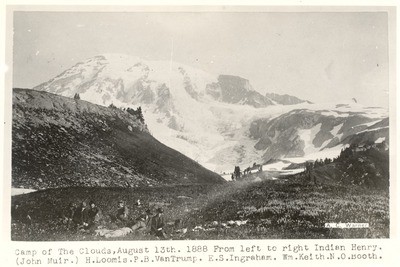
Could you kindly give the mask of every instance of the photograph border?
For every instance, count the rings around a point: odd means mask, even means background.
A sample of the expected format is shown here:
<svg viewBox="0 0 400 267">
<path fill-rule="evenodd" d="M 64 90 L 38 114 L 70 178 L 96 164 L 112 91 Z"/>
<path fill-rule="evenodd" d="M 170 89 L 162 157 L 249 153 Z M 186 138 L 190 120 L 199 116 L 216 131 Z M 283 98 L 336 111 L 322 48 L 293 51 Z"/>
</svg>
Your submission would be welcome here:
<svg viewBox="0 0 400 267">
<path fill-rule="evenodd" d="M 6 5 L 5 58 L 4 102 L 4 121 L 1 139 L 3 143 L 3 157 L 1 161 L 3 171 L 2 234 L 2 250 L 6 252 L 4 257 L 10 257 L 10 247 L 15 250 L 18 246 L 27 247 L 34 245 L 46 247 L 56 242 L 39 242 L 48 244 L 37 244 L 38 242 L 21 242 L 11 241 L 11 218 L 10 214 L 11 208 L 11 156 L 12 90 L 13 64 L 12 60 L 13 42 L 12 35 L 13 11 L 84 12 L 357 12 L 388 12 L 389 82 L 389 107 L 390 169 L 390 238 L 381 240 L 365 240 L 366 243 L 376 241 L 384 246 L 389 259 L 384 264 L 393 263 L 400 247 L 398 228 L 398 200 L 397 163 L 398 146 L 397 141 L 398 112 L 397 103 L 399 97 L 396 91 L 397 81 L 397 63 L 398 57 L 396 40 L 398 31 L 397 7 L 395 5 L 379 6 L 328 6 L 324 5 L 316 6 L 294 6 L 290 5 L 274 6 L 230 6 L 224 5 L 212 6 L 172 6 L 168 5 L 162 6 L 149 6 L 121 5 L 117 6 L 101 5 L 101 0 L 100 5 L 10 5 Z M 206 241 L 189 241 L 193 243 L 219 243 L 226 244 L 232 242 L 237 243 L 249 241 L 239 240 Z M 270 242 L 271 243 L 283 243 L 288 242 L 292 240 L 252 240 L 253 243 L 261 244 Z M 83 241 L 84 245 L 93 246 L 92 242 Z M 353 240 L 339 240 L 339 242 L 351 243 Z M 299 241 L 306 243 L 312 240 L 306 239 Z M 167 241 L 181 244 L 177 245 L 184 245 L 178 241 Z M 112 241 L 117 246 L 121 243 Z M 69 246 L 77 242 L 70 242 Z M 360 266 L 366 263 L 361 261 Z M 155 241 L 149 241 L 150 245 Z M 156 241 L 164 244 L 164 241 Z M 104 242 L 108 245 L 111 242 Z M 292 264 L 299 264 L 297 261 Z M 328 244 L 331 240 L 326 240 Z"/>
</svg>

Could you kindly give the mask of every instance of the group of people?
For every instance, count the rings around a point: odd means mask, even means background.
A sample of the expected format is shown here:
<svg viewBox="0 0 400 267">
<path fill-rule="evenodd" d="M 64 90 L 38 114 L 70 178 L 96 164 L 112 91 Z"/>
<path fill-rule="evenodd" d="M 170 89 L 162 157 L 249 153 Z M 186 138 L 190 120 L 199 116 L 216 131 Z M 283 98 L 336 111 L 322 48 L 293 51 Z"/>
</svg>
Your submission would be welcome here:
<svg viewBox="0 0 400 267">
<path fill-rule="evenodd" d="M 165 221 L 162 208 L 156 208 L 154 216 L 150 208 L 146 209 L 144 213 L 140 214 L 138 218 L 134 219 L 129 213 L 129 209 L 123 200 L 118 202 L 116 210 L 108 216 L 112 224 L 113 224 L 117 227 L 130 227 L 134 231 L 142 233 L 149 233 L 160 238 L 167 238 L 164 230 L 165 226 Z M 67 213 L 64 218 L 69 228 L 78 229 L 82 229 L 90 231 L 98 228 L 102 222 L 105 222 L 108 218 L 103 216 L 101 211 L 92 200 L 87 207 L 85 200 L 77 208 L 72 202 L 69 206 Z M 135 204 L 139 211 L 142 205 L 138 199 Z"/>
<path fill-rule="evenodd" d="M 100 221 L 101 216 L 101 212 L 100 210 L 93 201 L 90 201 L 88 207 L 86 201 L 83 201 L 78 207 L 73 203 L 69 204 L 67 212 L 64 217 L 64 221 L 68 224 L 68 228 L 75 228 L 88 230 L 97 228 Z"/>
</svg>

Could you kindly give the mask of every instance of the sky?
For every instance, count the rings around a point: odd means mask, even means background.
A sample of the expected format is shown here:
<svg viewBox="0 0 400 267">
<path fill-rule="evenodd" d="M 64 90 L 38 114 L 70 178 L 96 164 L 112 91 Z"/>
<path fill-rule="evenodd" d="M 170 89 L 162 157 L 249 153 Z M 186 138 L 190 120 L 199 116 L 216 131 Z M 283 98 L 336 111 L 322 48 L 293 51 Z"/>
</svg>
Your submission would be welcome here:
<svg viewBox="0 0 400 267">
<path fill-rule="evenodd" d="M 337 101 L 347 101 L 355 97 L 359 103 L 369 106 L 388 107 L 389 76 L 388 45 L 388 17 L 386 12 L 215 12 L 183 12 L 179 13 L 129 12 L 27 12 L 15 11 L 14 16 L 13 63 L 13 87 L 24 88 L 31 88 L 54 77 L 78 62 L 97 55 L 107 53 L 117 53 L 137 56 L 147 60 L 170 60 L 172 51 L 174 61 L 186 64 L 214 74 L 226 74 L 237 75 L 249 80 L 254 89 L 263 94 L 270 92 L 292 95 L 318 103 Z"/>
</svg>

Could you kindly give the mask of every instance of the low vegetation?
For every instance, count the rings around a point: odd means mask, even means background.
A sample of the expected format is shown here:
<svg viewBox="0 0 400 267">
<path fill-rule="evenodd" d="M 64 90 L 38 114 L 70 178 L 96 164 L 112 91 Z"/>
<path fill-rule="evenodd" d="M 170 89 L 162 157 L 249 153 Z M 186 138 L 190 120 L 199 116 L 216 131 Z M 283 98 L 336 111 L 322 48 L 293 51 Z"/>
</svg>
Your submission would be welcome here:
<svg viewBox="0 0 400 267">
<path fill-rule="evenodd" d="M 169 222 L 166 231 L 170 239 L 284 239 L 301 238 L 305 239 L 328 238 L 389 238 L 389 194 L 383 190 L 366 189 L 359 186 L 350 186 L 304 183 L 279 180 L 268 180 L 260 182 L 231 182 L 227 185 L 180 185 L 149 188 L 126 189 L 118 188 L 70 188 L 46 190 L 14 197 L 13 202 L 18 201 L 25 212 L 31 214 L 33 224 L 29 225 L 20 222 L 12 224 L 12 240 L 90 240 L 105 239 L 89 233 L 69 230 L 61 221 L 62 212 L 66 210 L 70 201 L 92 200 L 97 203 L 105 217 L 114 212 L 118 201 L 123 198 L 131 209 L 131 216 L 133 220 L 147 208 L 164 207 L 166 220 Z M 369 223 L 369 228 L 353 229 L 333 229 L 325 228 L 325 223 Z M 158 239 L 150 235 L 133 233 L 119 239 L 125 240 Z M 133 204 L 140 198 L 144 206 L 138 207 Z M 176 227 L 176 220 L 180 220 L 180 225 Z"/>
</svg>

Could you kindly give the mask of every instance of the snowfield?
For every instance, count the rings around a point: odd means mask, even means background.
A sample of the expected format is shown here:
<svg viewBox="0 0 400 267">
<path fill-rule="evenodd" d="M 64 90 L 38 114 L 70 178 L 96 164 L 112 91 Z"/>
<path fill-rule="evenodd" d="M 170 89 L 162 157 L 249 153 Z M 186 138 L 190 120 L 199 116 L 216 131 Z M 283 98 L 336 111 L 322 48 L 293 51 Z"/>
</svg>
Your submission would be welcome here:
<svg viewBox="0 0 400 267">
<path fill-rule="evenodd" d="M 169 61 L 147 61 L 134 56 L 116 54 L 104 54 L 77 64 L 53 79 L 34 88 L 38 90 L 43 90 L 69 97 L 73 97 L 78 92 L 81 99 L 105 106 L 112 104 L 124 108 L 141 106 L 143 111 L 145 120 L 152 135 L 161 142 L 175 149 L 193 159 L 208 168 L 219 173 L 236 165 L 248 166 L 254 162 L 260 163 L 264 152 L 254 148 L 257 141 L 251 138 L 249 132 L 250 125 L 254 120 L 261 119 L 271 120 L 283 114 L 300 110 L 306 110 L 335 118 L 346 117 L 356 113 L 376 119 L 372 122 L 364 123 L 364 126 L 369 126 L 388 116 L 388 110 L 381 108 L 365 107 L 350 100 L 343 104 L 333 103 L 310 104 L 306 102 L 294 105 L 272 105 L 262 108 L 256 108 L 250 105 L 231 104 L 215 100 L 208 92 L 208 85 L 218 82 L 218 76 L 183 64 Z M 301 158 L 292 158 L 291 162 L 299 162 L 304 160 L 337 156 L 342 147 L 323 149 L 331 140 L 326 140 L 321 147 L 314 147 L 313 140 L 321 128 L 321 124 L 309 129 L 298 129 L 298 134 L 305 144 L 304 150 L 305 156 Z M 340 124 L 335 126 L 331 132 L 333 136 L 341 140 L 343 133 L 339 133 L 344 124 Z"/>
</svg>

